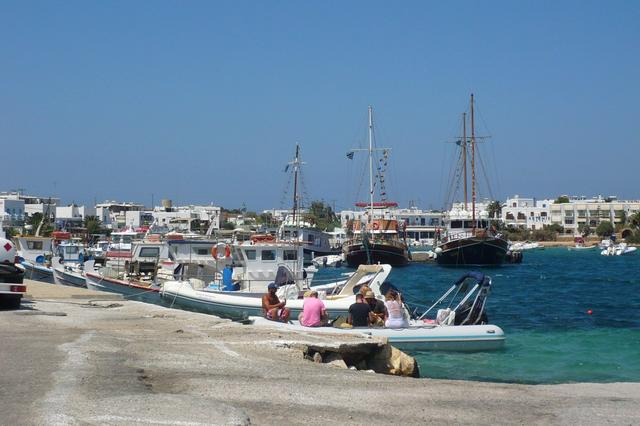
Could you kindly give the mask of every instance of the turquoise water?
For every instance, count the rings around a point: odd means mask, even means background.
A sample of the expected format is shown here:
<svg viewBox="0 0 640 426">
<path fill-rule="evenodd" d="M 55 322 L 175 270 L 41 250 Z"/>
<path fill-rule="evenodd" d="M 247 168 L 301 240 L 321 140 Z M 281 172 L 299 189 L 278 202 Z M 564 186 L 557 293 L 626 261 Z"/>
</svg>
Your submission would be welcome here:
<svg viewBox="0 0 640 426">
<path fill-rule="evenodd" d="M 490 322 L 503 328 L 507 336 L 506 349 L 496 352 L 474 353 L 450 353 L 434 352 L 412 353 L 419 362 L 423 377 L 525 383 L 552 383 L 640 381 L 640 254 L 617 257 L 601 257 L 598 250 L 580 251 L 568 251 L 565 247 L 525 252 L 522 264 L 480 269 L 493 278 L 493 288 L 487 304 L 487 311 Z M 446 268 L 435 265 L 414 264 L 404 268 L 394 268 L 389 279 L 404 292 L 406 299 L 428 306 L 442 295 L 454 280 L 467 270 L 456 268 Z M 336 273 L 323 270 L 322 274 Z"/>
</svg>

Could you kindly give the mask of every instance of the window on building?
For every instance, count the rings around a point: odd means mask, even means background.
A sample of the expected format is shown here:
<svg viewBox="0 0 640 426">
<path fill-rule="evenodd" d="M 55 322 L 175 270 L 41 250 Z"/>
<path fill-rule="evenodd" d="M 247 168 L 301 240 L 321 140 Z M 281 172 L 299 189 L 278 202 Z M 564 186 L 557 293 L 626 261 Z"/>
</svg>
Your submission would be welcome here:
<svg viewBox="0 0 640 426">
<path fill-rule="evenodd" d="M 547 217 L 547 212 L 541 212 L 540 216 L 543 217 Z"/>
<path fill-rule="evenodd" d="M 263 250 L 261 253 L 261 259 L 264 261 L 275 261 L 276 259 L 276 251 L 274 250 Z"/>
<path fill-rule="evenodd" d="M 298 258 L 298 252 L 295 250 L 284 250 L 283 255 L 285 261 L 296 261 Z"/>
<path fill-rule="evenodd" d="M 514 220 L 514 216 L 511 212 L 507 212 L 506 215 L 506 219 L 509 220 Z"/>
<path fill-rule="evenodd" d="M 567 225 L 572 225 L 574 222 L 573 218 L 565 218 L 564 224 L 565 223 Z"/>
<path fill-rule="evenodd" d="M 517 215 L 517 219 L 520 220 L 525 220 L 526 218 L 525 214 L 521 212 L 518 212 Z"/>
</svg>

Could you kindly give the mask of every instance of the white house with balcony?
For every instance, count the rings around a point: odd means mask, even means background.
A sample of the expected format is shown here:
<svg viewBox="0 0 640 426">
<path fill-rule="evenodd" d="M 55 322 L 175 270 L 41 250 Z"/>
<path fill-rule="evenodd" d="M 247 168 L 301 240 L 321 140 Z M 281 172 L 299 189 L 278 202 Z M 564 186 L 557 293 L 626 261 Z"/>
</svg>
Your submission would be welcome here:
<svg viewBox="0 0 640 426">
<path fill-rule="evenodd" d="M 550 209 L 551 222 L 559 224 L 565 229 L 565 233 L 575 235 L 580 235 L 580 229 L 587 224 L 593 232 L 602 221 L 610 221 L 614 226 L 620 224 L 630 216 L 640 211 L 640 201 L 636 200 L 619 200 L 614 196 L 605 197 L 599 196 L 594 198 L 589 199 L 585 197 L 569 197 L 570 201 L 566 203 L 551 204 Z"/>
<path fill-rule="evenodd" d="M 538 200 L 534 198 L 522 197 L 516 194 L 513 198 L 508 198 L 502 208 L 501 219 L 504 225 L 531 230 L 542 229 L 545 225 L 549 225 L 553 222 L 551 220 L 550 207 L 553 201 L 548 199 Z"/>
<path fill-rule="evenodd" d="M 2 215 L 2 221 L 4 225 L 20 225 L 23 223 L 25 215 L 25 204 L 23 200 L 17 199 L 0 198 L 0 215 Z"/>
</svg>

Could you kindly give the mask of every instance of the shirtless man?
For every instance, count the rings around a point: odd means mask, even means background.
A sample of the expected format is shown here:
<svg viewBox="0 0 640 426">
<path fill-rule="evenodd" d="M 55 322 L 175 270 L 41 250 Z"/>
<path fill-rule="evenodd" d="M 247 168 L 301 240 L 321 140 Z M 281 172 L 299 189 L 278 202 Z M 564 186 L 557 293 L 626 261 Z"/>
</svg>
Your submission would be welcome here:
<svg viewBox="0 0 640 426">
<path fill-rule="evenodd" d="M 290 311 L 285 307 L 286 301 L 280 302 L 278 296 L 276 295 L 277 287 L 276 283 L 270 283 L 268 286 L 268 293 L 262 297 L 262 307 L 265 317 L 270 320 L 285 322 L 289 320 Z"/>
</svg>

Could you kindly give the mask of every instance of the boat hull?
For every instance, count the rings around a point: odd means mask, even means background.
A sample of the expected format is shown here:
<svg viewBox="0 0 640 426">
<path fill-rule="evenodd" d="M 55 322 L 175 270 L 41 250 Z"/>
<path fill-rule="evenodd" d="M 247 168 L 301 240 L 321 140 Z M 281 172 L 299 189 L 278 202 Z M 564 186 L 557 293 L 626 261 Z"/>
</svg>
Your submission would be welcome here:
<svg viewBox="0 0 640 426">
<path fill-rule="evenodd" d="M 500 265 L 504 263 L 508 248 L 508 242 L 500 238 L 492 237 L 469 237 L 446 242 L 438 246 L 436 250 L 437 255 L 436 261 L 439 265 L 456 266 L 487 266 Z"/>
<path fill-rule="evenodd" d="M 64 270 L 60 268 L 55 268 L 53 271 L 54 279 L 56 284 L 77 287 L 86 287 L 86 281 L 84 276 L 78 273 Z"/>
<path fill-rule="evenodd" d="M 404 266 L 408 264 L 408 249 L 400 247 L 373 243 L 369 244 L 370 260 L 367 254 L 367 250 L 362 243 L 347 246 L 344 251 L 345 261 L 349 267 L 356 268 L 360 265 L 373 264 L 388 264 L 394 267 L 400 266 Z"/>
<path fill-rule="evenodd" d="M 24 278 L 46 283 L 55 284 L 55 281 L 53 273 L 53 269 L 28 262 L 21 262 L 25 270 Z"/>
<path fill-rule="evenodd" d="M 261 317 L 252 317 L 253 323 L 258 326 L 268 326 L 295 331 L 300 331 L 317 333 L 361 335 L 384 338 L 393 346 L 405 351 L 440 351 L 473 352 L 498 350 L 504 347 L 506 336 L 500 327 L 492 325 L 443 326 L 421 325 L 402 328 L 365 328 L 343 329 L 328 327 L 302 327 L 296 320 L 288 323 L 280 323 L 268 320 Z"/>
<path fill-rule="evenodd" d="M 108 292 L 123 295 L 126 299 L 135 300 L 158 305 L 163 305 L 163 300 L 160 296 L 159 288 L 155 287 L 148 287 L 136 284 L 132 282 L 104 277 L 98 274 L 90 273 L 85 273 L 87 288 L 94 290 Z"/>
<path fill-rule="evenodd" d="M 261 299 L 264 293 L 251 293 L 195 290 L 187 282 L 165 282 L 161 293 L 164 304 L 171 307 L 176 306 L 192 311 L 210 314 L 235 320 L 241 320 L 253 316 L 263 316 Z M 324 301 L 328 314 L 331 319 L 341 316 L 347 316 L 349 307 L 355 300 L 355 295 L 339 301 Z M 290 318 L 296 318 L 302 311 L 303 299 L 287 300 L 286 306 L 290 311 Z"/>
</svg>

